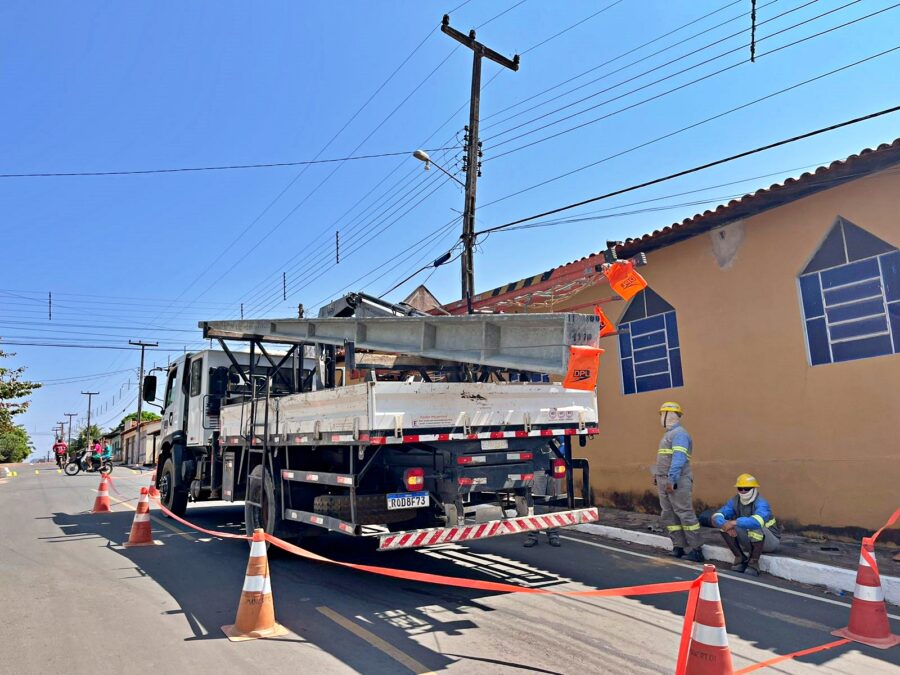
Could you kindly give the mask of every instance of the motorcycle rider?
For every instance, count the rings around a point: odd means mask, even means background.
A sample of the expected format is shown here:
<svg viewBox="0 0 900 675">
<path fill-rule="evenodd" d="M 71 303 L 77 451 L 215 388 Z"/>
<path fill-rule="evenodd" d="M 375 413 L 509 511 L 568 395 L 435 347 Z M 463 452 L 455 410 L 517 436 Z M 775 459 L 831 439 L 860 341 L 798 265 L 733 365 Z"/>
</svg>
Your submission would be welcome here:
<svg viewBox="0 0 900 675">
<path fill-rule="evenodd" d="M 92 447 L 91 460 L 91 467 L 97 470 L 101 467 L 102 461 L 102 448 L 99 439 L 94 442 Z"/>
<path fill-rule="evenodd" d="M 68 444 L 61 438 L 58 437 L 52 446 L 58 468 L 63 468 L 67 459 L 68 451 Z"/>
</svg>

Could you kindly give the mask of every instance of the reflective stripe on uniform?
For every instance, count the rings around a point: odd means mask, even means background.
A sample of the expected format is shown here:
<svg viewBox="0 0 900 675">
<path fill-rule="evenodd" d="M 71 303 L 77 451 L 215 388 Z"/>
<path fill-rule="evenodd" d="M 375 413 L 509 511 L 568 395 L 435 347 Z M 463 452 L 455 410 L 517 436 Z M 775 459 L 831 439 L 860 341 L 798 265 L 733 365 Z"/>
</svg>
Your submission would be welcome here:
<svg viewBox="0 0 900 675">
<path fill-rule="evenodd" d="M 681 452 L 689 456 L 690 456 L 688 449 L 682 446 L 674 446 L 673 445 L 672 452 Z"/>
<path fill-rule="evenodd" d="M 882 588 L 879 586 L 874 587 L 856 584 L 854 592 L 854 596 L 856 599 L 873 602 L 880 602 L 884 601 L 884 596 Z"/>
<path fill-rule="evenodd" d="M 763 541 L 765 537 L 761 531 L 755 530 L 747 530 L 747 534 L 749 539 L 755 541 Z"/>
<path fill-rule="evenodd" d="M 760 515 L 756 514 L 755 514 L 750 517 L 755 520 L 759 523 L 759 524 L 761 528 L 766 526 L 764 519 Z"/>
<path fill-rule="evenodd" d="M 682 529 L 686 531 L 694 531 L 699 530 L 700 526 L 699 522 L 692 525 L 684 525 Z"/>
<path fill-rule="evenodd" d="M 667 531 L 672 532 L 676 531 L 680 531 L 685 528 L 680 525 L 668 525 L 667 527 Z"/>
<path fill-rule="evenodd" d="M 773 527 L 776 523 L 776 519 L 772 517 L 772 519 L 765 523 L 765 527 L 769 528 Z"/>
<path fill-rule="evenodd" d="M 659 455 L 669 455 L 673 454 L 673 450 L 668 448 L 660 448 L 658 452 Z"/>
</svg>

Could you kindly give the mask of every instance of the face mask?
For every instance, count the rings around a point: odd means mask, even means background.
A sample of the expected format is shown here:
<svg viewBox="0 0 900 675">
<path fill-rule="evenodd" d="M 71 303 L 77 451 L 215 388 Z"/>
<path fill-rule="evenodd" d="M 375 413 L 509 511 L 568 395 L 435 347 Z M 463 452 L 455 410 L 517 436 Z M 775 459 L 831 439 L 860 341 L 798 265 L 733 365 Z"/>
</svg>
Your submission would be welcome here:
<svg viewBox="0 0 900 675">
<path fill-rule="evenodd" d="M 738 493 L 741 503 L 745 505 L 752 503 L 756 499 L 758 491 L 756 487 L 746 492 L 742 493 Z"/>
<path fill-rule="evenodd" d="M 661 413 L 661 425 L 668 430 L 674 428 L 679 422 L 679 416 L 675 413 L 671 413 L 667 411 Z"/>
</svg>

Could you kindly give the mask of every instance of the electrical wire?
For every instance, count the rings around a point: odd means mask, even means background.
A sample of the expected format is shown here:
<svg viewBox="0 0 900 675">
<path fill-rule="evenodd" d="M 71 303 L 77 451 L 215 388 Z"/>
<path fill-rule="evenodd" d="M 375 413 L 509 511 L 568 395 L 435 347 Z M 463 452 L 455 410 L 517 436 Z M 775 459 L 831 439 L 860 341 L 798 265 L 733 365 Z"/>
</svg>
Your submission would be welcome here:
<svg viewBox="0 0 900 675">
<path fill-rule="evenodd" d="M 412 154 L 411 150 L 323 159 L 306 160 L 285 162 L 278 162 L 190 167 L 147 169 L 94 171 L 60 172 L 15 173 L 0 173 L 0 179 L 9 178 L 79 177 L 93 177 L 139 175 L 166 174 L 200 172 L 240 170 L 267 168 L 278 168 L 326 164 L 401 156 Z M 426 151 L 435 152 L 451 148 L 434 148 Z"/>
<path fill-rule="evenodd" d="M 522 218 L 475 233 L 477 236 L 506 229 L 527 222 L 592 203 L 671 180 L 779 147 L 863 122 L 900 111 L 900 105 L 872 113 L 761 146 L 664 176 L 556 208 L 534 215 Z M 899 46 L 838 69 L 842 70 L 852 66 L 898 50 Z"/>
</svg>

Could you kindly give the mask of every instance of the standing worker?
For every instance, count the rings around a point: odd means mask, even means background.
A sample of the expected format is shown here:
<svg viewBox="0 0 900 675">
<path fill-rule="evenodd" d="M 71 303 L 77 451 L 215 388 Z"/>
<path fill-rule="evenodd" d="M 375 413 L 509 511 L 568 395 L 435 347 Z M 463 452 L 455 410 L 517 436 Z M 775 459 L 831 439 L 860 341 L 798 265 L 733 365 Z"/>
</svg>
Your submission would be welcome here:
<svg viewBox="0 0 900 675">
<path fill-rule="evenodd" d="M 780 544 L 780 532 L 768 501 L 759 494 L 760 485 L 756 478 L 747 472 L 738 477 L 735 486 L 739 493 L 713 515 L 712 522 L 715 527 L 719 527 L 726 544 L 735 556 L 735 561 L 732 570 L 754 576 L 760 576 L 759 561 L 761 554 L 776 551 Z M 749 557 L 744 550 L 745 546 L 749 551 Z"/>
<path fill-rule="evenodd" d="M 666 430 L 660 442 L 653 483 L 657 486 L 661 511 L 661 519 L 673 543 L 672 555 L 678 558 L 686 557 L 694 562 L 704 562 L 699 522 L 692 505 L 692 473 L 691 466 L 692 440 L 690 435 L 680 424 L 684 411 L 677 402 L 666 402 L 660 408 L 661 424 Z"/>
</svg>

